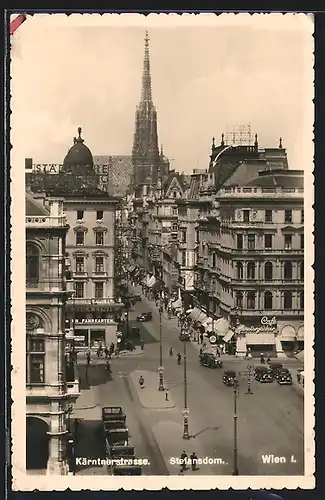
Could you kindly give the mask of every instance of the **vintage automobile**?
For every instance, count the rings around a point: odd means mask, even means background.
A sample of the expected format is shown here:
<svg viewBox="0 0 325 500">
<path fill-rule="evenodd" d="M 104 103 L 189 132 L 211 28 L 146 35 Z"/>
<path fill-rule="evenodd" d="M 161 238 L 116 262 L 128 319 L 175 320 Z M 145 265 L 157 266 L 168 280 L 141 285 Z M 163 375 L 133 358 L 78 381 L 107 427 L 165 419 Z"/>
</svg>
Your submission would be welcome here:
<svg viewBox="0 0 325 500">
<path fill-rule="evenodd" d="M 280 363 L 272 362 L 268 365 L 269 372 L 275 379 L 276 373 L 277 371 L 282 369 L 283 367 L 284 366 Z"/>
<path fill-rule="evenodd" d="M 125 422 L 126 420 L 126 416 L 124 412 L 123 411 L 122 407 L 115 406 L 111 406 L 109 407 L 102 407 L 102 421 L 105 422 L 112 421 L 116 421 Z"/>
<path fill-rule="evenodd" d="M 125 421 L 117 420 L 109 420 L 103 422 L 104 432 L 116 429 L 127 428 L 126 423 Z"/>
<path fill-rule="evenodd" d="M 277 374 L 276 379 L 279 385 L 292 385 L 292 378 L 291 374 L 288 369 L 284 369 L 282 370 L 278 370 Z"/>
<path fill-rule="evenodd" d="M 152 320 L 152 313 L 150 312 L 145 312 L 147 313 L 143 313 L 137 316 L 136 320 L 139 322 L 147 322 Z"/>
<path fill-rule="evenodd" d="M 114 429 L 106 431 L 105 432 L 106 451 L 108 455 L 110 452 L 110 448 L 115 446 L 119 446 L 123 447 L 128 446 L 129 442 L 129 430 L 126 428 L 116 428 L 118 429 Z"/>
<path fill-rule="evenodd" d="M 142 297 L 141 294 L 137 293 L 136 293 L 134 297 L 136 302 L 140 302 L 142 301 Z"/>
<path fill-rule="evenodd" d="M 217 358 L 217 356 L 212 352 L 202 352 L 199 356 L 199 361 L 201 366 L 205 366 L 209 368 L 222 368 L 223 364 L 223 362 Z"/>
<path fill-rule="evenodd" d="M 263 383 L 269 383 L 273 382 L 274 379 L 272 375 L 267 367 L 262 365 L 255 368 L 255 370 L 254 377 L 256 381 Z"/>
<path fill-rule="evenodd" d="M 190 340 L 190 336 L 189 332 L 183 330 L 183 332 L 182 330 L 179 336 L 179 340 L 182 341 L 188 341 Z"/>
<path fill-rule="evenodd" d="M 227 370 L 224 372 L 223 379 L 223 383 L 227 386 L 234 386 L 236 382 L 236 372 L 232 370 Z"/>
</svg>

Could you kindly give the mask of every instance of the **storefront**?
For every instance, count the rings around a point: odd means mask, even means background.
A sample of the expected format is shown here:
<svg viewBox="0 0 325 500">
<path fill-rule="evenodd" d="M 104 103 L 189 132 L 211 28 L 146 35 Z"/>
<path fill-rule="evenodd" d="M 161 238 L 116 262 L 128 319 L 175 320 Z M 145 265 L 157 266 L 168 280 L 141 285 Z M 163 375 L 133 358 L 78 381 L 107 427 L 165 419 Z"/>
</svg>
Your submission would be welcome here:
<svg viewBox="0 0 325 500">
<path fill-rule="evenodd" d="M 290 355 L 299 350 L 302 350 L 304 347 L 304 324 L 300 321 L 288 321 L 282 320 L 278 322 L 278 328 L 279 332 L 278 339 L 281 343 L 283 351 L 287 354 Z"/>
<path fill-rule="evenodd" d="M 250 319 L 250 324 L 243 324 L 243 319 L 236 328 L 237 340 L 237 355 L 245 355 L 249 350 L 253 356 L 258 356 L 262 353 L 265 355 L 277 356 L 277 351 L 276 336 L 278 333 L 278 328 L 277 319 L 274 317 L 263 316 L 262 318 Z M 281 345 L 280 347 L 281 353 L 282 351 Z"/>
</svg>

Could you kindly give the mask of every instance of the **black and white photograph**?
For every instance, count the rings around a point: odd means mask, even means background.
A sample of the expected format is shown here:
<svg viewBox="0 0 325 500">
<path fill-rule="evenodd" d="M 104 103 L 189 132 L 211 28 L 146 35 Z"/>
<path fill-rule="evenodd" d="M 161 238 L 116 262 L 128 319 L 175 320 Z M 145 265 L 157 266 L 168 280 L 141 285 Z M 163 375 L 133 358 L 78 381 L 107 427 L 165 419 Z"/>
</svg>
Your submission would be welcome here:
<svg viewBox="0 0 325 500">
<path fill-rule="evenodd" d="M 94 490 L 143 489 L 314 488 L 314 343 L 313 142 L 313 15 L 292 14 L 126 15 L 12 15 L 11 41 L 12 327 L 12 437 L 13 487 L 17 490 Z"/>
</svg>

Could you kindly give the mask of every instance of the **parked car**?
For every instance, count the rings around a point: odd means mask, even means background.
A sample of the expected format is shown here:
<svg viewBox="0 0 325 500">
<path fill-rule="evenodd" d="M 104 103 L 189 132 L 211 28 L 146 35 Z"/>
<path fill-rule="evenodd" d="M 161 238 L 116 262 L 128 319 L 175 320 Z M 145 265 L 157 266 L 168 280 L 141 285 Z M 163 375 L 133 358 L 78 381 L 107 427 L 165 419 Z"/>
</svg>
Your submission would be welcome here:
<svg viewBox="0 0 325 500">
<path fill-rule="evenodd" d="M 283 365 L 280 363 L 272 362 L 270 363 L 269 364 L 269 374 L 270 372 L 274 379 L 276 375 L 276 373 L 277 371 L 283 369 Z"/>
<path fill-rule="evenodd" d="M 200 354 L 199 359 L 201 366 L 205 366 L 209 368 L 222 368 L 223 364 L 222 361 L 219 360 L 214 353 L 208 352 L 202 352 L 204 353 Z"/>
<path fill-rule="evenodd" d="M 232 370 L 227 370 L 224 372 L 223 379 L 223 383 L 227 386 L 234 386 L 236 382 L 236 372 Z"/>
<path fill-rule="evenodd" d="M 282 369 L 284 370 L 279 370 L 277 373 L 276 379 L 279 385 L 292 385 L 292 378 L 291 374 L 288 369 Z"/>
<path fill-rule="evenodd" d="M 138 293 L 134 295 L 136 302 L 140 302 L 142 301 L 142 297 L 141 294 Z"/>
<path fill-rule="evenodd" d="M 255 368 L 255 370 L 254 377 L 256 381 L 263 383 L 269 383 L 273 382 L 274 379 L 271 373 L 267 367 L 265 366 L 259 366 Z"/>
<path fill-rule="evenodd" d="M 188 341 L 190 340 L 190 336 L 189 332 L 185 331 L 181 331 L 180 335 L 179 336 L 179 340 L 182 341 Z"/>
<path fill-rule="evenodd" d="M 136 318 L 138 322 L 147 322 L 152 320 L 152 313 L 150 312 L 146 312 L 141 314 Z"/>
<path fill-rule="evenodd" d="M 126 420 L 126 416 L 124 412 L 123 411 L 122 407 L 118 406 L 111 406 L 107 407 L 103 407 L 102 410 L 102 421 L 104 422 L 111 421 L 115 421 L 120 420 L 118 421 L 125 422 Z"/>
</svg>

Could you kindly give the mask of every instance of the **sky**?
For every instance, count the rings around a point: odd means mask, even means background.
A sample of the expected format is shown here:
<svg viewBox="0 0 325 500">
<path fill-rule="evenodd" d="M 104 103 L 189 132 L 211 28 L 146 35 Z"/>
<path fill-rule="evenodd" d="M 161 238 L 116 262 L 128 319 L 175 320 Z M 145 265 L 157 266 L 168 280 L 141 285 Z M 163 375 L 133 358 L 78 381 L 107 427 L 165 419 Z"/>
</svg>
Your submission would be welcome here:
<svg viewBox="0 0 325 500">
<path fill-rule="evenodd" d="M 78 127 L 82 127 L 85 142 L 94 155 L 131 154 L 135 120 L 135 109 L 140 99 L 145 29 L 149 30 L 153 101 L 157 108 L 159 142 L 164 147 L 164 154 L 171 159 L 171 167 L 189 174 L 194 168 L 207 168 L 213 135 L 218 145 L 222 132 L 231 131 L 233 126 L 251 124 L 252 134 L 258 133 L 260 147 L 277 147 L 281 136 L 289 157 L 289 169 L 303 169 L 313 166 L 313 139 L 313 18 L 304 14 L 238 15 L 151 15 L 147 17 L 130 15 L 73 15 L 35 15 L 27 20 L 12 37 L 11 64 L 12 88 L 12 160 L 24 165 L 24 157 L 32 157 L 35 163 L 61 163 L 72 144 Z"/>
</svg>

